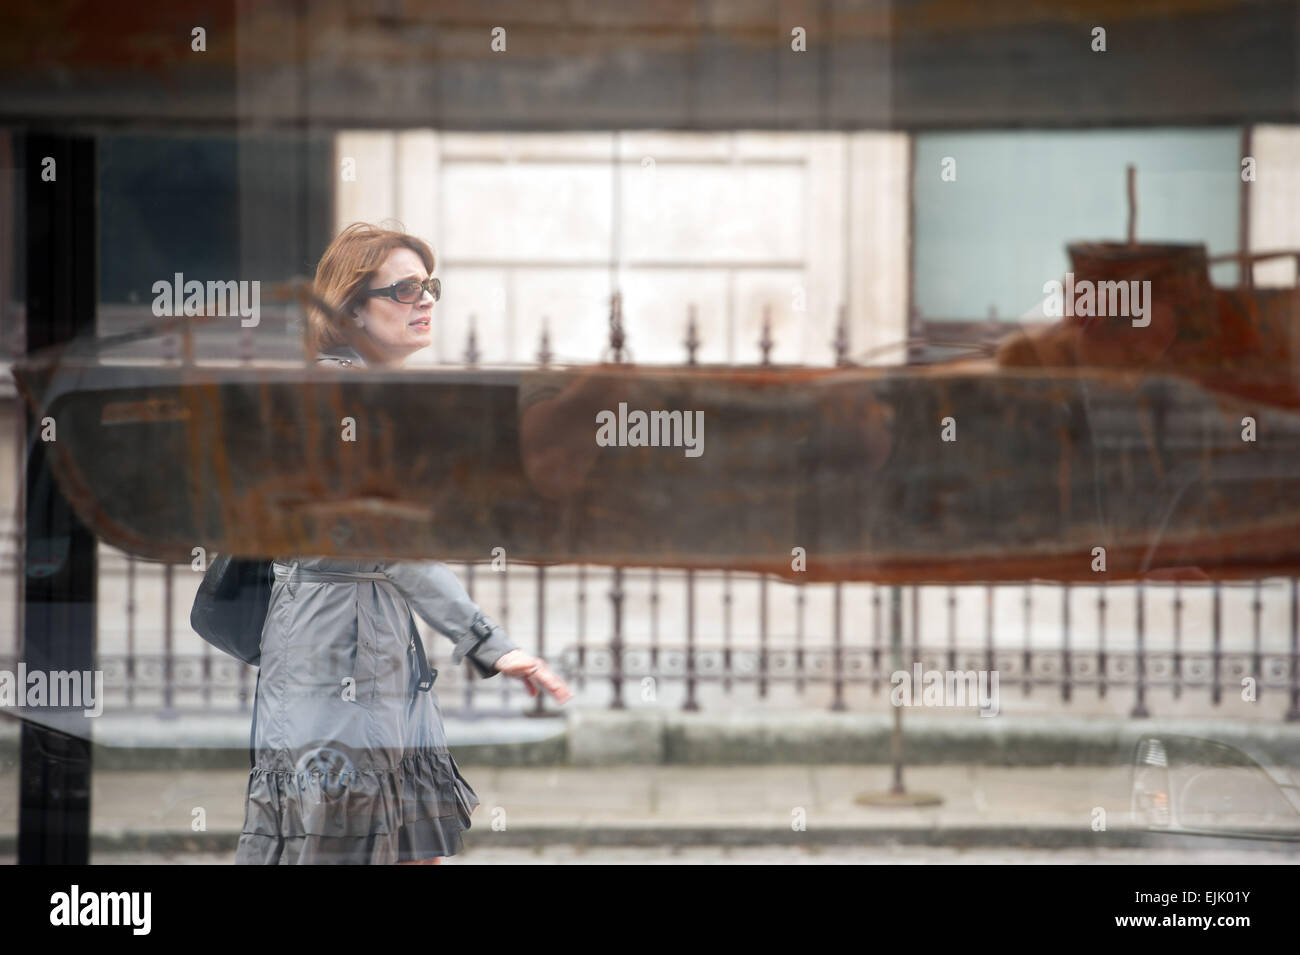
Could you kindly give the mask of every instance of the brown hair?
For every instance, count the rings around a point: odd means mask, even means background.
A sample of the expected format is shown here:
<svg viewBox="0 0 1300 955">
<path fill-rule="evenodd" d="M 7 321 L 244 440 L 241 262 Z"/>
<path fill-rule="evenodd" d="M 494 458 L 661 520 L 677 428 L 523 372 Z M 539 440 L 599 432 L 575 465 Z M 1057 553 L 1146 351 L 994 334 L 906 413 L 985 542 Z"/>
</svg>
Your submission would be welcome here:
<svg viewBox="0 0 1300 955">
<path fill-rule="evenodd" d="M 429 272 L 434 270 L 435 256 L 426 242 L 405 232 L 399 222 L 391 229 L 356 221 L 344 228 L 330 244 L 318 264 L 313 285 L 314 294 L 338 315 L 331 315 L 316 307 L 309 307 L 304 331 L 306 347 L 312 355 L 328 348 L 351 343 L 357 330 L 352 323 L 352 311 L 364 302 L 359 293 L 367 288 L 392 251 L 405 247 L 419 255 Z"/>
</svg>

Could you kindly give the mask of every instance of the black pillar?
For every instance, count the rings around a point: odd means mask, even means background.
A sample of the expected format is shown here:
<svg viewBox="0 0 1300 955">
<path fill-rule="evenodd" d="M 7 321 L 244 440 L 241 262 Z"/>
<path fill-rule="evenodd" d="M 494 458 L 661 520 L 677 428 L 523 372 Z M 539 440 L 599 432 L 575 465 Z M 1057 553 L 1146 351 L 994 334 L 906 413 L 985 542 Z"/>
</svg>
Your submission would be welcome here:
<svg viewBox="0 0 1300 955">
<path fill-rule="evenodd" d="M 29 352 L 95 332 L 95 308 L 98 295 L 96 151 L 93 138 L 29 134 L 23 142 L 26 242 L 26 339 Z M 76 516 L 50 473 L 48 430 L 28 409 L 27 425 L 24 621 L 21 661 L 32 671 L 90 671 L 94 668 L 96 580 L 95 537 Z M 90 720 L 78 706 L 59 711 L 48 706 L 25 710 L 22 728 L 18 853 L 19 864 L 84 864 L 89 863 L 91 758 Z M 57 408 L 52 408 L 54 439 L 59 439 Z"/>
</svg>

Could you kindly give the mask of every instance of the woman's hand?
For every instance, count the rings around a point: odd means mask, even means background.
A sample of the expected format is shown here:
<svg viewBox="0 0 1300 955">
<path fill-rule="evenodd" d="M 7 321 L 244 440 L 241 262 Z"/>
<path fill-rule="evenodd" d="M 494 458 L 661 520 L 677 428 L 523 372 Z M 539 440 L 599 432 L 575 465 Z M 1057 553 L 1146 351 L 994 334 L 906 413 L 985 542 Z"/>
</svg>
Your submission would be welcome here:
<svg viewBox="0 0 1300 955">
<path fill-rule="evenodd" d="M 549 669 L 544 660 L 517 649 L 509 651 L 498 658 L 494 665 L 497 671 L 522 680 L 531 696 L 538 695 L 538 685 L 550 692 L 559 704 L 567 702 L 573 695 L 567 684 Z"/>
</svg>

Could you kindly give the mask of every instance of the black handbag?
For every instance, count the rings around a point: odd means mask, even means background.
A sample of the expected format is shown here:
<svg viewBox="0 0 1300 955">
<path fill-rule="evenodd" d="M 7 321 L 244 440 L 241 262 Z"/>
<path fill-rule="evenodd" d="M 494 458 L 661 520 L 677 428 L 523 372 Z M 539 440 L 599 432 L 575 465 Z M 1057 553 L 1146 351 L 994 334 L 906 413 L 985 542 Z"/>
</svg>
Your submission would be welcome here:
<svg viewBox="0 0 1300 955">
<path fill-rule="evenodd" d="M 220 554 L 209 566 L 195 596 L 190 619 L 192 628 L 208 643 L 244 662 L 256 666 L 260 664 L 262 632 L 270 603 L 272 564 L 271 560 L 234 558 Z"/>
</svg>

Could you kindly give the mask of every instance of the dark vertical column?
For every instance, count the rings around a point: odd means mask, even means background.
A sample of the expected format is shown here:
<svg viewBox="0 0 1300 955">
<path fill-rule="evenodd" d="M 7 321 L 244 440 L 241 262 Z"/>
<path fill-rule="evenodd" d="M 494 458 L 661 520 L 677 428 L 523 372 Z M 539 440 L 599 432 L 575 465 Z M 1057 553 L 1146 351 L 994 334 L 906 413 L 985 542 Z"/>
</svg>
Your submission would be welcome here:
<svg viewBox="0 0 1300 955">
<path fill-rule="evenodd" d="M 24 181 L 26 208 L 26 339 L 29 352 L 94 332 L 98 288 L 97 251 L 96 148 L 90 138 L 32 135 L 25 138 Z M 95 537 L 73 512 L 49 471 L 51 444 L 42 439 L 42 424 L 28 412 L 29 453 L 26 472 L 24 624 L 21 657 L 28 671 L 91 671 L 94 666 L 96 580 Z M 19 864 L 87 864 L 89 859 L 91 758 L 89 721 L 76 706 L 63 711 L 42 707 L 25 711 L 22 729 L 18 853 Z M 52 182 L 42 178 L 49 157 L 54 161 Z M 55 439 L 61 437 L 55 417 Z"/>
</svg>

